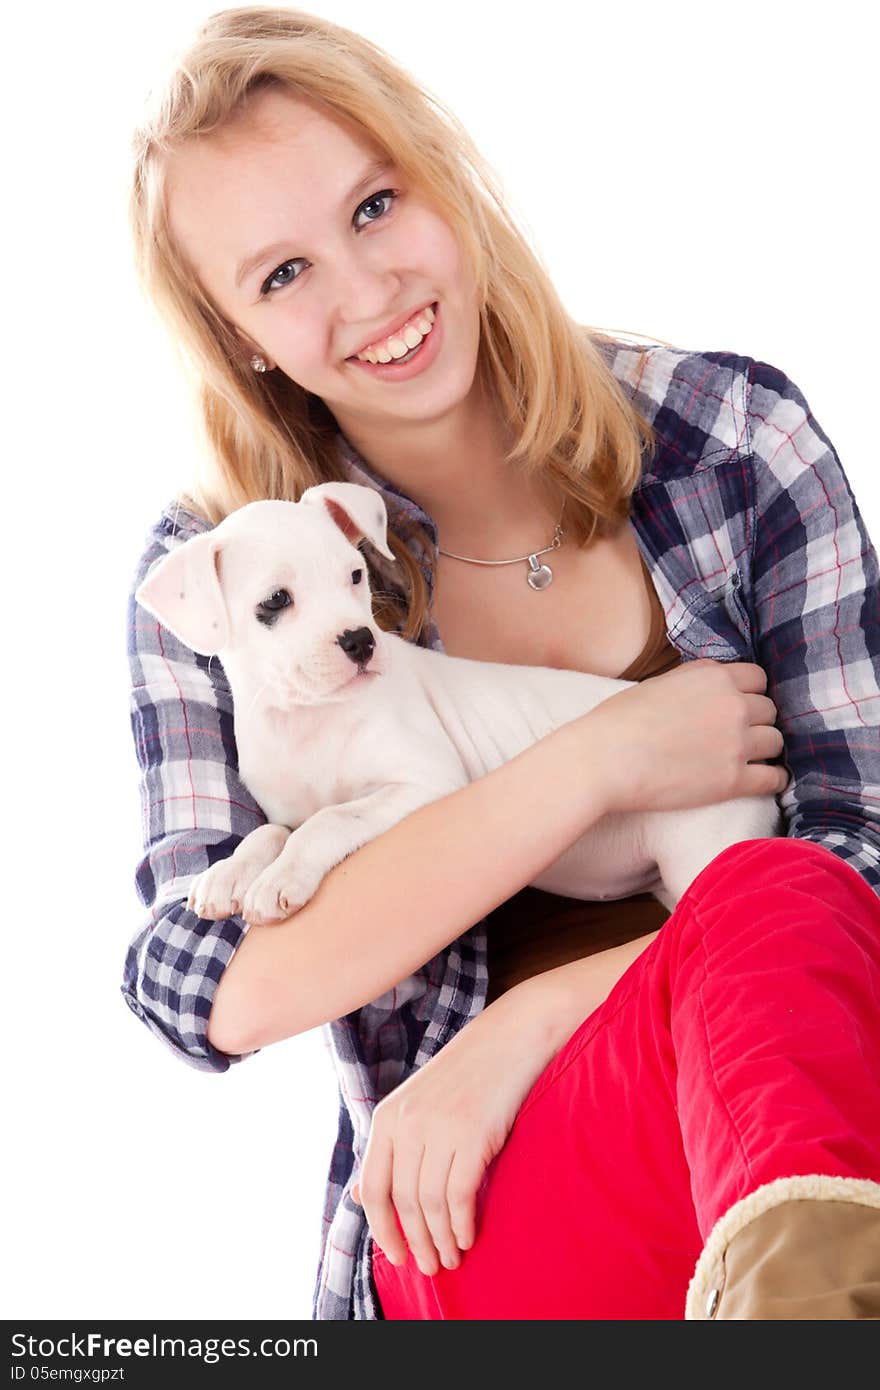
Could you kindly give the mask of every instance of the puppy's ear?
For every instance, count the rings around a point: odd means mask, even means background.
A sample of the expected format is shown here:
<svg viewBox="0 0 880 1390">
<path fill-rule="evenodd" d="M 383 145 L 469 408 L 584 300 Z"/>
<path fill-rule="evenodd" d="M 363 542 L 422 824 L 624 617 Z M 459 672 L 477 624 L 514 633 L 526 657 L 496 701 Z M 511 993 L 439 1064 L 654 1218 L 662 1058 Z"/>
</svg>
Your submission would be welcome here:
<svg viewBox="0 0 880 1390">
<path fill-rule="evenodd" d="M 135 599 L 193 651 L 205 655 L 217 653 L 226 645 L 229 635 L 228 617 L 219 579 L 218 567 L 222 539 L 209 532 L 191 538 L 154 564 L 135 592 Z"/>
<path fill-rule="evenodd" d="M 301 495 L 298 505 L 319 506 L 329 514 L 354 546 L 364 536 L 382 554 L 394 562 L 395 558 L 387 543 L 387 514 L 384 500 L 379 492 L 369 487 L 345 482 L 333 482 L 310 487 Z"/>
</svg>

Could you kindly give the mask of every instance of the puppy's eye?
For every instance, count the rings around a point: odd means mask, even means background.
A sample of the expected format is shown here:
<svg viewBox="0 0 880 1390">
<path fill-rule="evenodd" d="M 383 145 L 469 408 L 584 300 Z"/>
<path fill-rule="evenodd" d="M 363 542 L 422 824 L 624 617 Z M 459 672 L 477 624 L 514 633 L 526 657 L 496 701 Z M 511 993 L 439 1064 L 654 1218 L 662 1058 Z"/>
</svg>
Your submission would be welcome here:
<svg viewBox="0 0 880 1390">
<path fill-rule="evenodd" d="M 352 582 L 355 584 L 360 584 L 363 574 L 363 570 L 359 568 L 353 571 L 351 575 Z"/>
<path fill-rule="evenodd" d="M 255 614 L 257 621 L 267 627 L 272 627 L 279 617 L 281 611 L 292 604 L 291 597 L 287 590 L 281 589 L 271 594 L 257 605 Z"/>
<path fill-rule="evenodd" d="M 291 598 L 287 590 L 281 589 L 273 593 L 260 603 L 259 607 L 266 612 L 276 612 L 288 606 L 291 602 Z"/>
</svg>

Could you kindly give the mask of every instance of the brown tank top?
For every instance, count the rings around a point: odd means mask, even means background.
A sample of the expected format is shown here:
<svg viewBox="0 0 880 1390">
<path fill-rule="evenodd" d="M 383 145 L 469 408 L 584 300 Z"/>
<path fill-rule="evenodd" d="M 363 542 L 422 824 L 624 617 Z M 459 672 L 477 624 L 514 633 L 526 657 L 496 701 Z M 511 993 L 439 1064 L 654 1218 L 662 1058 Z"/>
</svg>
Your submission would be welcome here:
<svg viewBox="0 0 880 1390">
<path fill-rule="evenodd" d="M 487 1004 L 524 979 L 657 930 L 670 914 L 649 892 L 610 902 L 585 902 L 526 887 L 493 911 L 486 917 L 489 984 Z M 665 615 L 641 552 L 642 573 L 651 604 L 651 627 L 643 651 L 618 679 L 639 681 L 660 675 L 678 665 L 682 658 L 666 637 Z"/>
</svg>

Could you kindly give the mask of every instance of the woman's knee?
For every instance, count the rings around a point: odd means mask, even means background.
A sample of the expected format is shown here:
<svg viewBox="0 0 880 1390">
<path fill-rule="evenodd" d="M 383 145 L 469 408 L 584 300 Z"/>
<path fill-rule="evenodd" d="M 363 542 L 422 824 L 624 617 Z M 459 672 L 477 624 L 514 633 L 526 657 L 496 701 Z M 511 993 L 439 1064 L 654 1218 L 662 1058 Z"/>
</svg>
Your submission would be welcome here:
<svg viewBox="0 0 880 1390">
<path fill-rule="evenodd" d="M 728 961 L 746 953 L 784 950 L 794 962 L 800 954 L 799 944 L 818 938 L 828 947 L 835 943 L 844 954 L 853 953 L 880 971 L 880 899 L 852 866 L 823 845 L 807 840 L 783 837 L 740 842 L 722 851 L 692 883 L 661 930 L 671 989 L 696 986 L 705 971 L 722 969 Z"/>
</svg>

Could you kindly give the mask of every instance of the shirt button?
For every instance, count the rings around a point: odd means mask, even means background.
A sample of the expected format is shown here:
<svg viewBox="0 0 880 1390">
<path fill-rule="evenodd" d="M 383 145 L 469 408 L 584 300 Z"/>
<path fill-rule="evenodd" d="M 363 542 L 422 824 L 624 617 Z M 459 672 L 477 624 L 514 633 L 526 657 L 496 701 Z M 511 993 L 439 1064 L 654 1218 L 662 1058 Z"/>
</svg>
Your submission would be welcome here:
<svg viewBox="0 0 880 1390">
<path fill-rule="evenodd" d="M 720 1295 L 718 1289 L 714 1287 L 709 1294 L 706 1302 L 706 1306 L 705 1310 L 707 1319 L 713 1319 L 717 1309 Z"/>
</svg>

